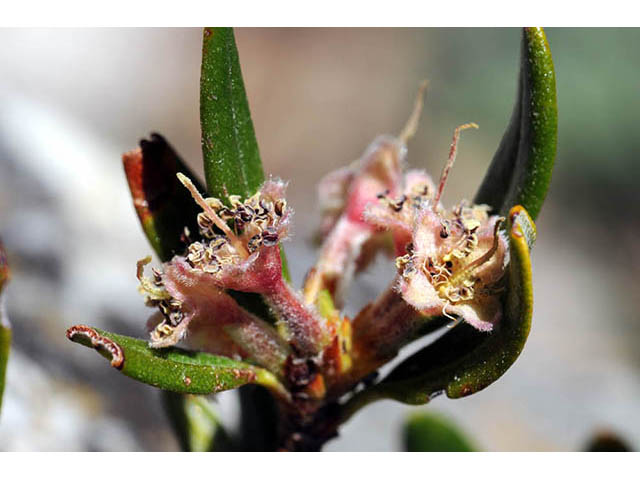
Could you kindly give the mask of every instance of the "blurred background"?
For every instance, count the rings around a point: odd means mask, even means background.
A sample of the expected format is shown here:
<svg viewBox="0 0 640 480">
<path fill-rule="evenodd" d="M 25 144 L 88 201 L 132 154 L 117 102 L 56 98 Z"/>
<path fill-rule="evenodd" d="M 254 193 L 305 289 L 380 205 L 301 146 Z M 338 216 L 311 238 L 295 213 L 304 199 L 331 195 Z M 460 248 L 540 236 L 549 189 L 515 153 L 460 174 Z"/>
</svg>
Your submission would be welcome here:
<svg viewBox="0 0 640 480">
<path fill-rule="evenodd" d="M 174 450 L 178 447 L 163 412 L 158 391 L 117 374 L 101 357 L 68 341 L 63 333 L 70 324 L 85 323 L 142 338 L 149 313 L 136 289 L 135 261 L 151 253 L 134 212 L 119 157 L 152 131 L 160 132 L 201 173 L 198 102 L 201 32 L 197 29 L 0 29 L 0 230 L 13 272 L 6 301 L 15 333 L 0 427 L 0 450 Z M 640 448 L 640 321 L 639 317 L 640 225 L 638 113 L 640 109 L 640 29 L 547 29 L 556 68 L 559 111 L 559 148 L 550 194 L 537 223 L 539 235 L 533 255 L 535 306 L 532 332 L 522 356 L 500 381 L 476 395 L 456 401 L 440 396 L 425 407 L 408 407 L 385 400 L 363 410 L 327 446 L 327 450 L 399 450 L 401 423 L 409 412 L 421 409 L 447 414 L 485 450 L 580 450 L 597 429 L 615 430 L 635 448 Z M 285 245 L 297 286 L 316 255 L 311 239 L 319 220 L 314 184 L 326 173 L 356 159 L 378 133 L 398 133 L 408 116 L 420 79 L 431 80 L 420 129 L 409 145 L 409 163 L 439 176 L 455 126 L 474 120 L 481 130 L 465 132 L 445 195 L 445 205 L 474 195 L 507 124 L 515 98 L 520 36 L 519 29 L 479 29 L 237 29 L 236 35 L 246 87 L 266 172 L 290 180 L 289 199 L 295 210 L 293 239 Z M 389 283 L 393 267 L 382 259 L 358 280 L 349 298 L 349 312 L 357 311 Z M 237 414 L 233 391 L 219 396 L 220 413 L 231 424 Z"/>
</svg>

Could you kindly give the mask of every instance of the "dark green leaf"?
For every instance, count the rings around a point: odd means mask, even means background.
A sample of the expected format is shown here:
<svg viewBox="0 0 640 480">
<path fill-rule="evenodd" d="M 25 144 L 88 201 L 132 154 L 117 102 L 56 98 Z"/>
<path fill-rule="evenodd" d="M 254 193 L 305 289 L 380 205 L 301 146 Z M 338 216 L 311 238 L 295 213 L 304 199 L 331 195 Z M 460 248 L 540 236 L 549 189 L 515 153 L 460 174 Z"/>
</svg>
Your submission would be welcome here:
<svg viewBox="0 0 640 480">
<path fill-rule="evenodd" d="M 2 401 L 5 385 L 5 381 L 6 371 L 10 349 L 11 341 L 11 328 L 5 315 L 3 291 L 10 277 L 10 272 L 5 253 L 2 243 L 0 241 L 0 412 L 2 405 Z"/>
<path fill-rule="evenodd" d="M 73 341 L 95 349 L 111 362 L 112 366 L 131 378 L 162 389 L 179 393 L 208 394 L 236 388 L 249 383 L 256 383 L 264 385 L 279 393 L 285 394 L 283 388 L 272 374 L 264 369 L 228 358 L 200 352 L 191 352 L 177 348 L 151 349 L 145 341 L 102 331 L 98 329 L 80 325 L 72 327 L 67 331 L 67 337 Z"/>
<path fill-rule="evenodd" d="M 550 183 L 556 153 L 557 135 L 557 110 L 555 73 L 550 50 L 543 28 L 524 28 L 522 38 L 519 81 L 517 97 L 511 119 L 496 153 L 476 196 L 475 203 L 482 203 L 490 205 L 495 213 L 505 215 L 513 205 L 521 205 L 528 211 L 532 218 L 536 219 L 543 203 Z"/>
<path fill-rule="evenodd" d="M 406 451 L 413 452 L 470 452 L 476 450 L 468 439 L 453 422 L 438 414 L 419 413 L 413 415 L 408 419 L 403 428 L 403 440 Z"/>
<path fill-rule="evenodd" d="M 409 404 L 425 404 L 435 395 L 444 392 L 451 398 L 458 398 L 473 394 L 487 387 L 505 373 L 520 355 L 530 331 L 533 301 L 529 244 L 533 244 L 535 237 L 535 226 L 523 208 L 516 205 L 509 214 L 510 263 L 508 273 L 508 288 L 503 300 L 504 315 L 499 325 L 490 333 L 479 332 L 469 325 L 462 323 L 398 365 L 383 381 L 355 396 L 345 407 L 345 418 L 361 407 L 377 399 L 390 398 Z"/>
<path fill-rule="evenodd" d="M 144 231 L 152 247 L 163 262 L 171 259 L 173 255 L 183 253 L 187 245 L 182 239 L 185 225 L 188 228 L 193 239 L 197 239 L 199 230 L 195 219 L 200 210 L 188 191 L 176 177 L 176 173 L 181 172 L 190 178 L 201 192 L 205 191 L 202 185 L 163 137 L 157 134 L 151 134 L 151 140 L 142 140 L 139 148 L 123 155 L 123 164 L 136 210 Z"/>
<path fill-rule="evenodd" d="M 210 194 L 220 199 L 227 198 L 231 193 L 247 197 L 256 192 L 264 180 L 264 175 L 245 90 L 234 35 L 233 28 L 205 28 L 203 36 L 202 62 L 200 88 L 200 114 L 202 134 L 202 146 L 206 181 Z"/>
</svg>

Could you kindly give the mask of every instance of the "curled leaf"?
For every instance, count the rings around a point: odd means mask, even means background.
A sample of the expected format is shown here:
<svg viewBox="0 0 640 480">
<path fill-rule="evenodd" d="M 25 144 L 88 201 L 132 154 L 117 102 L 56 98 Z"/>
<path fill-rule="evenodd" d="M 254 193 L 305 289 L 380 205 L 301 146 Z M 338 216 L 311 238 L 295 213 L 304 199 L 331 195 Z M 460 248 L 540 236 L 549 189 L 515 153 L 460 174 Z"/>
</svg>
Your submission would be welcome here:
<svg viewBox="0 0 640 480">
<path fill-rule="evenodd" d="M 70 340 L 95 349 L 103 356 L 109 360 L 112 366 L 131 378 L 156 387 L 178 393 L 201 394 L 209 394 L 236 388 L 249 383 L 261 384 L 282 395 L 286 395 L 285 390 L 273 375 L 265 370 L 247 363 L 233 360 L 229 358 L 202 353 L 195 353 L 176 348 L 151 349 L 145 341 L 103 331 L 92 327 L 80 325 L 67 329 L 67 336 Z"/>
<path fill-rule="evenodd" d="M 557 106 L 555 72 L 550 50 L 543 28 L 524 28 L 522 36 L 519 81 L 517 96 L 511 119 L 484 179 L 476 195 L 474 202 L 480 204 L 489 204 L 493 209 L 493 213 L 505 215 L 513 205 L 519 204 L 526 208 L 532 218 L 536 219 L 543 203 L 550 183 L 557 147 Z"/>
</svg>

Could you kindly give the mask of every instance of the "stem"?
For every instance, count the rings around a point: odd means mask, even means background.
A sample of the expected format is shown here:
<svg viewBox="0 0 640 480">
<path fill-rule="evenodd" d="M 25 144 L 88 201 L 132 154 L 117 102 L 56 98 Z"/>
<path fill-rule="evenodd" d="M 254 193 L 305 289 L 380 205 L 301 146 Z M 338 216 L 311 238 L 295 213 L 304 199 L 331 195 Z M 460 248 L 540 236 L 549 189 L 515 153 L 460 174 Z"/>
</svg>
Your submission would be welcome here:
<svg viewBox="0 0 640 480">
<path fill-rule="evenodd" d="M 374 303 L 367 307 L 353 320 L 353 341 L 354 363 L 364 365 L 374 363 L 376 367 L 392 358 L 402 346 L 411 340 L 412 334 L 421 324 L 423 318 L 418 311 L 408 304 L 394 288 L 390 287 L 378 297 Z"/>
</svg>

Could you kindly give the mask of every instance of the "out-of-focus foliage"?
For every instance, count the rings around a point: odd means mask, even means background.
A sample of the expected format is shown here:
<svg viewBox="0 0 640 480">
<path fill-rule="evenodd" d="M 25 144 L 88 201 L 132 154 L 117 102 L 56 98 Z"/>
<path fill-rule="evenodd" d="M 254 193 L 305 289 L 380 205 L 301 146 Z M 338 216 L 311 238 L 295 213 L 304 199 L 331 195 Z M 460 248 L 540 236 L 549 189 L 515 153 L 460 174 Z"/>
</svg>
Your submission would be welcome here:
<svg viewBox="0 0 640 480">
<path fill-rule="evenodd" d="M 404 449 L 408 452 L 468 452 L 477 450 L 473 444 L 461 430 L 450 420 L 444 416 L 434 413 L 417 413 L 410 416 L 405 423 L 402 430 Z"/>
</svg>

